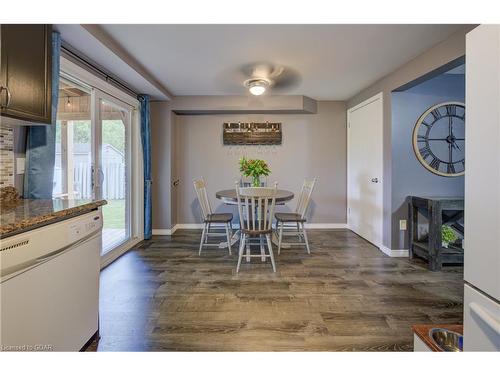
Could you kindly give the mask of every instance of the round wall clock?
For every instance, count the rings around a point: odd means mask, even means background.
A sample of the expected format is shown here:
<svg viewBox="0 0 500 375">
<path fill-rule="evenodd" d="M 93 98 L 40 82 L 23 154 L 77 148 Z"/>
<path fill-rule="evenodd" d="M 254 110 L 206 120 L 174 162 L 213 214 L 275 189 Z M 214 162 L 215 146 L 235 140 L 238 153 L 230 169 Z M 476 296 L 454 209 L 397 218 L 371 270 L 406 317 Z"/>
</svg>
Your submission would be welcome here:
<svg viewBox="0 0 500 375">
<path fill-rule="evenodd" d="M 417 158 L 424 167 L 431 172 L 441 176 L 450 177 L 454 177 L 463 175 L 465 171 L 465 107 L 464 103 L 458 102 L 444 102 L 431 107 L 420 116 L 415 125 L 413 132 L 413 148 Z"/>
</svg>

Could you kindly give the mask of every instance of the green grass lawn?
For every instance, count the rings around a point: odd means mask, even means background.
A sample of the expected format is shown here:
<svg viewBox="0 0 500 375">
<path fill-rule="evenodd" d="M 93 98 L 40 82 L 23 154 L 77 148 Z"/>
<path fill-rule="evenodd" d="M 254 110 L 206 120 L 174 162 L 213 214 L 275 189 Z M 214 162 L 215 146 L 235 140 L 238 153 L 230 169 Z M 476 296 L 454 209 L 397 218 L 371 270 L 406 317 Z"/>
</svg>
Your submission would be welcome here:
<svg viewBox="0 0 500 375">
<path fill-rule="evenodd" d="M 125 229 L 125 200 L 107 200 L 108 204 L 102 207 L 104 222 L 104 229 Z"/>
</svg>

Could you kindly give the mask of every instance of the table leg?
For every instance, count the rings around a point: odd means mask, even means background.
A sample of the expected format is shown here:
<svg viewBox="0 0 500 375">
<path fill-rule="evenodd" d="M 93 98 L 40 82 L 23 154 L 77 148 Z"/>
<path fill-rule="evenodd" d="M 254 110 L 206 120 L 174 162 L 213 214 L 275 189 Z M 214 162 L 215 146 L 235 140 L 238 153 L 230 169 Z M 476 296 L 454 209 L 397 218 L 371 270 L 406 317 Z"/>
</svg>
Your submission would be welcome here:
<svg viewBox="0 0 500 375">
<path fill-rule="evenodd" d="M 442 266 L 441 256 L 442 240 L 441 234 L 442 220 L 442 208 L 440 202 L 432 202 L 430 201 L 428 205 L 429 217 L 429 227 L 428 254 L 429 257 L 428 262 L 429 269 L 432 271 L 437 271 L 441 270 Z"/>
<path fill-rule="evenodd" d="M 232 246 L 240 240 L 241 231 L 240 230 L 236 230 L 231 238 L 231 246 Z M 226 248 L 228 247 L 227 242 L 228 241 L 224 241 L 219 243 L 219 248 Z"/>
</svg>

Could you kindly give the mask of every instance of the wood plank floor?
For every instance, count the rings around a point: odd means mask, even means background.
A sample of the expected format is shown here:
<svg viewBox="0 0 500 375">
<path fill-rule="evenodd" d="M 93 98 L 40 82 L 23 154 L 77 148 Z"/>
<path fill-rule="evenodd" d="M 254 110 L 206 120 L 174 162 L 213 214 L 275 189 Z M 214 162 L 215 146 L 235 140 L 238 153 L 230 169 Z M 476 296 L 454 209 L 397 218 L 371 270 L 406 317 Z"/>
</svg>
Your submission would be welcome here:
<svg viewBox="0 0 500 375">
<path fill-rule="evenodd" d="M 235 275 L 236 255 L 229 256 L 223 249 L 206 249 L 200 258 L 197 253 L 200 230 L 183 230 L 170 237 L 158 236 L 142 243 L 106 268 L 101 275 L 100 328 L 101 340 L 88 349 L 103 351 L 399 351 L 411 351 L 413 338 L 410 325 L 421 323 L 462 323 L 463 285 L 463 268 L 446 266 L 442 272 L 429 272 L 422 261 L 388 257 L 349 230 L 309 230 L 312 255 L 307 255 L 305 249 L 295 248 L 283 251 L 277 259 L 278 272 L 274 274 L 269 263 L 261 263 L 260 258 L 253 258 L 251 264 L 243 263 L 240 273 Z"/>
</svg>

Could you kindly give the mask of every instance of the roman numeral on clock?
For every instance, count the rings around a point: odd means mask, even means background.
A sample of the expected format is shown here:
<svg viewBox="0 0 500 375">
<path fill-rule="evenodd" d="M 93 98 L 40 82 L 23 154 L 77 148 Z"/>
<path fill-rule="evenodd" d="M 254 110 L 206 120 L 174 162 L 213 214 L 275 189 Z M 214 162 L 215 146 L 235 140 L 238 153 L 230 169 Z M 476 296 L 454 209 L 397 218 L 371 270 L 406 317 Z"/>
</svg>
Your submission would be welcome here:
<svg viewBox="0 0 500 375">
<path fill-rule="evenodd" d="M 419 151 L 420 155 L 425 159 L 431 155 L 431 151 L 429 147 L 427 146 L 425 146 L 419 149 Z"/>
<path fill-rule="evenodd" d="M 454 173 L 452 174 L 456 173 L 455 168 L 453 163 L 448 163 L 447 166 L 447 173 Z"/>
<path fill-rule="evenodd" d="M 434 169 L 437 170 L 439 170 L 439 168 L 441 161 L 439 159 L 435 158 L 433 158 L 433 159 L 430 163 L 429 165 Z"/>
<path fill-rule="evenodd" d="M 428 139 L 423 135 L 418 135 L 417 138 L 417 142 L 424 142 Z"/>
<path fill-rule="evenodd" d="M 436 121 L 440 119 L 442 117 L 438 109 L 435 109 L 431 111 L 432 116 L 434 117 L 434 121 Z"/>
<path fill-rule="evenodd" d="M 454 105 L 446 105 L 446 110 L 447 116 L 456 116 L 456 106 Z"/>
</svg>

